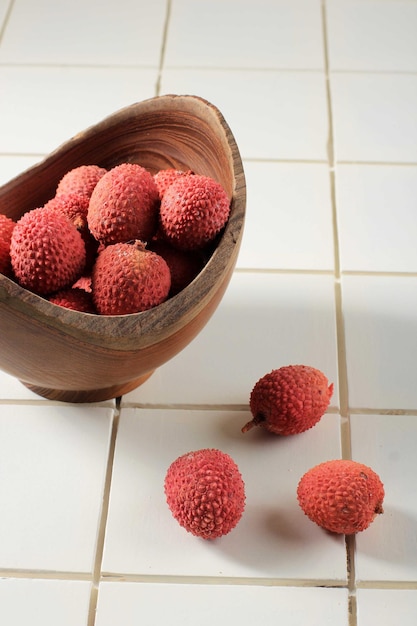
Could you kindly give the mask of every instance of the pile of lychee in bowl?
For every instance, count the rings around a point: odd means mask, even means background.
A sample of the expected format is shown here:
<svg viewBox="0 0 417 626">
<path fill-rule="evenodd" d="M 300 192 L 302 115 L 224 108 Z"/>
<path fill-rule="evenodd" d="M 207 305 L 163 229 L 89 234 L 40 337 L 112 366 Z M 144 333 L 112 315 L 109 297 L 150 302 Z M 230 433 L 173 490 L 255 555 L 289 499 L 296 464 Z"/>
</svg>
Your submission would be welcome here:
<svg viewBox="0 0 417 626">
<path fill-rule="evenodd" d="M 140 102 L 121 110 L 66 142 L 47 158 L 0 188 L 0 238 L 9 243 L 0 246 L 0 367 L 40 395 L 52 399 L 74 402 L 99 401 L 120 396 L 141 384 L 158 367 L 181 351 L 206 324 L 221 300 L 234 270 L 243 232 L 246 198 L 245 180 L 240 155 L 230 128 L 217 107 L 198 97 L 167 95 Z"/>
</svg>

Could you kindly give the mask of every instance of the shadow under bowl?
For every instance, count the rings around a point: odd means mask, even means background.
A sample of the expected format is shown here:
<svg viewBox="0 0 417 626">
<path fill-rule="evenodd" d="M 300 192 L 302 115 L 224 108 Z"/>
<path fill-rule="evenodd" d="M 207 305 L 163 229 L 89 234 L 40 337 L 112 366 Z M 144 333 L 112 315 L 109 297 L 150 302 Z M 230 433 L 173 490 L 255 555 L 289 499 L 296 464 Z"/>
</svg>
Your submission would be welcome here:
<svg viewBox="0 0 417 626">
<path fill-rule="evenodd" d="M 220 111 L 212 104 L 196 95 L 164 95 L 133 104 L 118 111 L 66 142 L 41 162 L 0 187 L 0 211 L 16 221 L 28 210 L 41 206 L 54 195 L 58 182 L 67 171 L 80 165 L 94 164 L 109 168 L 123 162 L 139 163 L 152 173 L 165 168 L 190 169 L 196 173 L 210 176 L 222 184 L 231 200 L 230 217 L 207 263 L 193 282 L 176 295 L 157 307 L 141 313 L 117 316 L 105 316 L 82 313 L 58 306 L 23 288 L 4 275 L 0 275 L 0 368 L 17 378 L 37 394 L 49 399 L 71 402 L 96 402 L 118 397 L 134 389 L 146 380 L 156 368 L 168 361 L 189 344 L 203 328 L 218 306 L 233 274 L 242 238 L 246 204 L 246 186 L 240 154 L 232 133 Z"/>
</svg>

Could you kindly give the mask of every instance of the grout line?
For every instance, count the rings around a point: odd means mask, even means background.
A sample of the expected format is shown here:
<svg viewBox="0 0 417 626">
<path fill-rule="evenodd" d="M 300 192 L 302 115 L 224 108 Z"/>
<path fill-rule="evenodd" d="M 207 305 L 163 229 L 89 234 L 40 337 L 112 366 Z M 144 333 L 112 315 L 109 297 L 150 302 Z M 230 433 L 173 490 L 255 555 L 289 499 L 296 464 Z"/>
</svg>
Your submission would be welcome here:
<svg viewBox="0 0 417 626">
<path fill-rule="evenodd" d="M 329 134 L 327 148 L 328 153 L 330 188 L 333 229 L 335 292 L 336 331 L 339 384 L 339 400 L 340 414 L 346 420 L 345 427 L 342 431 L 342 453 L 347 456 L 350 450 L 349 440 L 348 409 L 348 391 L 345 334 L 343 315 L 342 298 L 340 256 L 339 240 L 340 241 L 337 211 L 335 169 L 335 158 L 333 112 L 329 73 L 329 55 L 326 19 L 326 1 L 322 0 L 322 19 L 326 81 L 326 91 L 328 114 Z"/>
<path fill-rule="evenodd" d="M 3 579 L 7 578 L 20 579 L 25 579 L 48 580 L 52 581 L 57 580 L 76 581 L 91 581 L 91 573 L 86 573 L 80 572 L 44 570 L 6 569 L 0 568 L 0 578 Z"/>
<path fill-rule="evenodd" d="M 340 236 L 337 215 L 336 182 L 335 166 L 336 162 L 333 111 L 330 77 L 329 47 L 327 25 L 326 0 L 321 0 L 321 7 L 326 85 L 326 94 L 328 114 L 329 133 L 327 146 L 329 166 L 329 174 L 333 228 L 334 260 L 335 279 L 334 286 L 336 324 L 336 338 L 340 412 L 341 418 L 340 437 L 342 458 L 351 458 L 351 439 L 348 398 L 348 385 L 346 343 L 343 310 L 340 253 Z M 348 626 L 357 626 L 357 608 L 355 578 L 355 535 L 345 537 L 345 541 L 347 572 L 348 602 Z"/>
<path fill-rule="evenodd" d="M 171 0 L 167 0 L 166 7 L 166 12 L 164 25 L 160 57 L 157 80 L 156 85 L 155 95 L 159 96 L 161 92 L 161 86 L 162 76 L 164 65 L 165 59 L 168 30 L 170 20 L 171 12 Z"/>
<path fill-rule="evenodd" d="M 10 2 L 7 11 L 6 11 L 2 26 L 0 30 L 0 43 L 1 43 L 9 21 L 11 16 L 12 11 L 15 3 L 15 0 L 10 0 Z"/>
<path fill-rule="evenodd" d="M 115 451 L 117 435 L 120 417 L 120 410 L 121 398 L 117 398 L 114 413 L 111 432 L 107 465 L 103 495 L 102 507 L 99 525 L 93 571 L 93 575 L 88 613 L 87 626 L 94 626 L 97 607 L 102 564 L 104 549 L 105 537 L 109 507 L 110 495 Z"/>
<path fill-rule="evenodd" d="M 267 577 L 252 578 L 250 577 L 232 577 L 184 575 L 168 575 L 127 574 L 106 572 L 102 577 L 101 582 L 140 583 L 150 584 L 154 583 L 163 584 L 209 585 L 259 586 L 324 588 L 335 589 L 346 588 L 346 581 L 341 580 L 329 579 L 318 580 L 316 579 L 291 579 Z"/>
</svg>

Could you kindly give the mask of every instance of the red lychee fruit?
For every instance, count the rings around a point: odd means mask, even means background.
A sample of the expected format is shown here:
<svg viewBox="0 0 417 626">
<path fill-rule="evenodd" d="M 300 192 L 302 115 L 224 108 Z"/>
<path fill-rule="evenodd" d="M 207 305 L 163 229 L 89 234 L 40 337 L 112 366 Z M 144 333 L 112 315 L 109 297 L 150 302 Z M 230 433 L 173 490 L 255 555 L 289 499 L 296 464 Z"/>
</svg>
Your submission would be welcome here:
<svg viewBox="0 0 417 626">
<path fill-rule="evenodd" d="M 230 212 L 230 200 L 222 186 L 216 181 L 209 177 L 195 174 L 195 175 L 180 177 L 169 186 L 162 198 L 160 209 L 160 225 L 165 238 L 175 247 L 184 250 L 196 250 L 204 248 L 208 243 L 212 242 L 221 231 L 227 222 Z"/>
<path fill-rule="evenodd" d="M 0 214 L 0 273 L 10 277 L 12 276 L 12 268 L 10 256 L 10 248 L 11 238 L 15 225 L 15 221 L 5 215 Z"/>
<path fill-rule="evenodd" d="M 146 249 L 142 242 L 138 241 L 131 244 L 127 243 L 114 244 L 106 247 L 99 253 L 92 271 L 92 290 L 93 298 L 97 311 L 103 315 L 122 315 L 144 311 L 160 304 L 168 298 L 171 282 L 169 269 L 164 259 L 155 253 Z"/>
<path fill-rule="evenodd" d="M 154 176 L 154 180 L 156 184 L 159 194 L 160 198 L 162 198 L 166 190 L 174 181 L 183 176 L 193 175 L 193 171 L 189 170 L 184 171 L 173 168 L 166 168 L 168 169 L 159 170 Z"/>
<path fill-rule="evenodd" d="M 45 208 L 51 208 L 60 211 L 70 219 L 79 230 L 83 229 L 87 227 L 87 214 L 89 206 L 89 199 L 84 195 L 76 193 L 63 193 L 55 196 L 44 205 Z"/>
<path fill-rule="evenodd" d="M 228 454 L 216 449 L 202 449 L 185 454 L 175 460 L 168 469 L 164 486 L 167 503 L 175 519 L 189 532 L 196 536 L 206 539 L 214 539 L 227 534 L 237 525 L 243 513 L 245 504 L 245 485 L 238 467 L 234 461 Z"/>
<path fill-rule="evenodd" d="M 89 199 L 97 183 L 100 179 L 107 171 L 105 168 L 94 165 L 83 165 L 69 170 L 61 179 L 58 184 L 56 191 L 56 195 L 67 194 L 73 194 L 84 195 Z"/>
<path fill-rule="evenodd" d="M 87 218 L 89 228 L 92 234 L 97 240 L 106 245 L 117 243 L 123 243 L 134 240 L 149 241 L 156 231 L 158 223 L 159 194 L 152 175 L 144 168 L 138 164 L 124 163 L 108 171 L 98 182 L 91 196 Z"/>
<path fill-rule="evenodd" d="M 92 292 L 91 283 L 91 275 L 89 274 L 83 274 L 72 286 L 73 288 L 77 288 L 82 289 L 87 292 L 90 293 Z"/>
<path fill-rule="evenodd" d="M 50 302 L 63 307 L 74 310 L 87 313 L 94 313 L 96 312 L 91 294 L 81 288 L 73 287 L 58 292 L 49 297 Z"/>
<path fill-rule="evenodd" d="M 86 255 L 84 242 L 80 234 L 69 218 L 58 211 L 41 207 L 34 209 L 24 214 L 16 224 L 12 234 L 10 249 L 10 253 L 13 270 L 17 281 L 20 285 L 40 295 L 47 295 L 70 286 L 74 283 L 84 270 Z"/>
<path fill-rule="evenodd" d="M 365 530 L 371 523 L 377 515 L 383 513 L 384 487 L 379 476 L 369 467 L 360 463 L 350 460 L 332 460 L 320 464 L 307 471 L 299 482 L 297 490 L 297 498 L 303 512 L 314 522 L 323 528 L 331 532 L 350 535 Z"/>
<path fill-rule="evenodd" d="M 174 248 L 169 243 L 162 240 L 155 240 L 149 245 L 149 249 L 155 252 L 164 258 L 168 265 L 171 275 L 171 282 L 170 297 L 177 294 L 189 284 L 190 284 L 201 270 L 203 266 L 203 259 L 197 252 L 191 251 L 185 251 Z"/>
<path fill-rule="evenodd" d="M 246 432 L 254 426 L 260 426 L 273 433 L 281 435 L 290 435 L 304 432 L 314 426 L 321 418 L 327 409 L 333 392 L 333 383 L 329 385 L 327 378 L 322 372 L 312 367 L 301 365 L 289 365 L 274 370 L 259 379 L 252 390 L 250 397 L 250 407 L 253 418 L 242 428 L 242 432 Z"/>
</svg>

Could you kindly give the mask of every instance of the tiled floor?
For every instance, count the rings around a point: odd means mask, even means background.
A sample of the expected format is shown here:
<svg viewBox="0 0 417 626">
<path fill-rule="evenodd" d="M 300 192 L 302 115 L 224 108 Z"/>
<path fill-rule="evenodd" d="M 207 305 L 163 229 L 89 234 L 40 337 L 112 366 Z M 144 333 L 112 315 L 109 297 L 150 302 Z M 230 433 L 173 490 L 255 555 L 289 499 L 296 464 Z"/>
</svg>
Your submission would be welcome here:
<svg viewBox="0 0 417 626">
<path fill-rule="evenodd" d="M 118 400 L 92 405 L 67 405 L 41 399 L 7 374 L 0 372 L 0 623 L 9 626 L 74 626 L 220 624 L 307 626 L 413 626 L 417 616 L 417 387 L 415 381 L 417 340 L 417 0 L 153 0 L 72 0 L 0 0 L 0 184 L 37 162 L 66 139 L 115 110 L 136 101 L 164 93 L 192 93 L 206 97 L 221 109 L 234 133 L 244 161 L 248 196 L 246 229 L 239 259 L 227 293 L 211 321 L 187 349 L 158 370 L 143 386 Z M 168 464 L 183 452 L 200 447 L 219 447 L 236 459 L 246 482 L 247 506 L 241 522 L 231 534 L 209 544 L 186 533 L 174 521 L 164 501 L 163 480 Z M 350 457 L 374 467 L 386 485 L 385 513 L 357 537 L 332 536 L 315 526 L 301 512 L 294 496 L 298 480 L 309 467 L 325 459 Z M 257 378 L 274 368 L 297 361 L 319 367 L 336 386 L 330 408 L 318 425 L 306 434 L 282 439 L 254 431 L 244 436 L 239 430 L 249 417 L 248 396 Z"/>
</svg>

